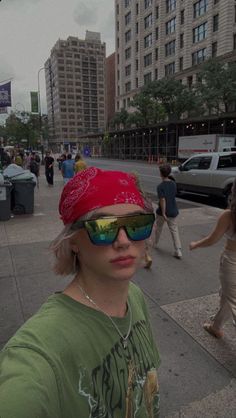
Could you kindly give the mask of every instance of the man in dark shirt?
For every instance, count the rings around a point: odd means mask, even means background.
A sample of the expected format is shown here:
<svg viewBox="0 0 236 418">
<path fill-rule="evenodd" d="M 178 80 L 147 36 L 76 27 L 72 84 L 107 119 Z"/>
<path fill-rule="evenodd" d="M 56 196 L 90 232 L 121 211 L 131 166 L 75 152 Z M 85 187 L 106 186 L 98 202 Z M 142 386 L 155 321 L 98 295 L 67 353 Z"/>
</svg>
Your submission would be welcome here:
<svg viewBox="0 0 236 418">
<path fill-rule="evenodd" d="M 181 259 L 182 257 L 181 244 L 179 236 L 178 226 L 176 220 L 179 212 L 178 209 L 175 196 L 177 191 L 175 182 L 169 178 L 171 171 L 171 167 L 169 164 L 165 164 L 159 167 L 162 181 L 157 188 L 157 192 L 159 200 L 159 205 L 156 212 L 157 215 L 156 220 L 155 247 L 158 245 L 164 223 L 165 221 L 169 228 L 172 238 L 175 250 L 174 255 L 176 258 Z"/>
<path fill-rule="evenodd" d="M 47 150 L 46 154 L 44 162 L 45 162 L 45 173 L 47 181 L 49 186 L 53 186 L 54 168 L 53 170 L 54 159 L 51 155 L 50 157 L 50 154 Z"/>
</svg>

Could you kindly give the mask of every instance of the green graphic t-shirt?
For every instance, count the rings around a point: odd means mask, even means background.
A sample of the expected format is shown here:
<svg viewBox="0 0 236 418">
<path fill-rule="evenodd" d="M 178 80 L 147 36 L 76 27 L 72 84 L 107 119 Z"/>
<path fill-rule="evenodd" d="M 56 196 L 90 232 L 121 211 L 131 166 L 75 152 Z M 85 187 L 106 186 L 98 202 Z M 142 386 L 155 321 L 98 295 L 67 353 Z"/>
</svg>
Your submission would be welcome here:
<svg viewBox="0 0 236 418">
<path fill-rule="evenodd" d="M 62 294 L 52 295 L 35 316 L 26 322 L 5 347 L 0 356 L 0 418 L 7 418 L 158 418 L 159 398 L 157 374 L 156 370 L 159 364 L 159 358 L 152 334 L 145 302 L 142 293 L 134 284 L 130 284 L 129 301 L 132 311 L 132 326 L 127 348 L 123 347 L 121 338 L 111 321 L 102 313 L 86 306 Z M 126 335 L 129 325 L 130 316 L 128 312 L 125 318 L 113 318 L 122 333 Z"/>
</svg>

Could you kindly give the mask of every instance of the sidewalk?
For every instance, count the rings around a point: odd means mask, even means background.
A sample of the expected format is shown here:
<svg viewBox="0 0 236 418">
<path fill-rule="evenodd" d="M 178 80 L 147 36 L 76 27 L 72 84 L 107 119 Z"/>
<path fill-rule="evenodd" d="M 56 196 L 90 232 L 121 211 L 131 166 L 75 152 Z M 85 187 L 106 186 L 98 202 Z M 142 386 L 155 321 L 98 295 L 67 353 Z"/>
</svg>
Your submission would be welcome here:
<svg viewBox="0 0 236 418">
<path fill-rule="evenodd" d="M 187 250 L 189 241 L 205 235 L 213 225 L 220 210 L 186 202 L 180 203 L 181 211 L 179 219 L 181 238 L 183 242 L 184 254 L 182 261 L 174 258 L 168 231 L 164 229 L 160 249 L 152 250 L 153 264 L 151 271 L 143 269 L 138 272 L 136 281 L 145 293 L 150 309 L 154 333 L 160 350 L 162 361 L 159 373 L 161 392 L 161 418 L 195 418 L 207 417 L 236 418 L 236 330 L 230 321 L 225 328 L 225 338 L 219 341 L 208 335 L 202 328 L 203 322 L 216 311 L 218 302 L 218 271 L 219 257 L 223 242 L 211 248 L 199 250 L 191 253 Z M 61 175 L 56 171 L 54 188 L 48 187 L 42 170 L 39 190 L 35 189 L 35 211 L 33 215 L 16 216 L 6 222 L 0 222 L 0 346 L 1 348 L 23 322 L 33 314 L 51 293 L 63 289 L 70 279 L 57 277 L 52 273 L 48 247 L 51 241 L 60 231 L 62 227 L 57 210 L 59 197 L 63 186 Z"/>
</svg>

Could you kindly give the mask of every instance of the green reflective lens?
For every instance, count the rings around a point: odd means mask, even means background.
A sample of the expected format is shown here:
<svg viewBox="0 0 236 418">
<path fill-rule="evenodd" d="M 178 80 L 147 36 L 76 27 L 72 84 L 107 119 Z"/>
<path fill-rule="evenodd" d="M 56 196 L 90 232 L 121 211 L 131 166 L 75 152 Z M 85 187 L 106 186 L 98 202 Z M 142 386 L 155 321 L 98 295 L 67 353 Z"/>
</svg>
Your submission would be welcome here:
<svg viewBox="0 0 236 418">
<path fill-rule="evenodd" d="M 151 234 L 153 225 L 155 218 L 154 214 L 139 214 L 137 215 L 130 215 L 118 217 L 106 217 L 98 219 L 85 221 L 83 223 L 87 231 L 89 236 L 92 243 L 96 245 L 109 245 L 113 243 L 116 239 L 118 235 L 120 228 L 124 228 L 129 239 L 133 241 L 139 241 L 147 239 Z"/>
</svg>

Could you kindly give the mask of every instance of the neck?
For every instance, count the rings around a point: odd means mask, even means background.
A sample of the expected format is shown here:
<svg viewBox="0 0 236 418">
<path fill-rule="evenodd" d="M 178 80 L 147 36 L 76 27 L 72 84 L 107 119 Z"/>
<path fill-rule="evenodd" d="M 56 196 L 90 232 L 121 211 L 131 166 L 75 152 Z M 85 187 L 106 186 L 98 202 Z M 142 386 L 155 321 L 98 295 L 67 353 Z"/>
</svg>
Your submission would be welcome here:
<svg viewBox="0 0 236 418">
<path fill-rule="evenodd" d="M 83 291 L 94 301 L 101 311 L 106 313 L 111 316 L 121 317 L 125 316 L 127 309 L 127 302 L 128 296 L 129 282 L 124 282 L 122 283 L 118 281 L 116 282 L 113 281 L 109 282 L 100 280 L 96 280 L 96 278 L 89 279 L 82 276 L 82 274 L 77 274 L 71 284 L 65 289 L 64 293 L 76 300 L 94 309 L 97 309 L 94 304 L 89 301 L 83 293 Z M 79 286 L 80 286 L 83 290 L 82 292 Z"/>
</svg>

